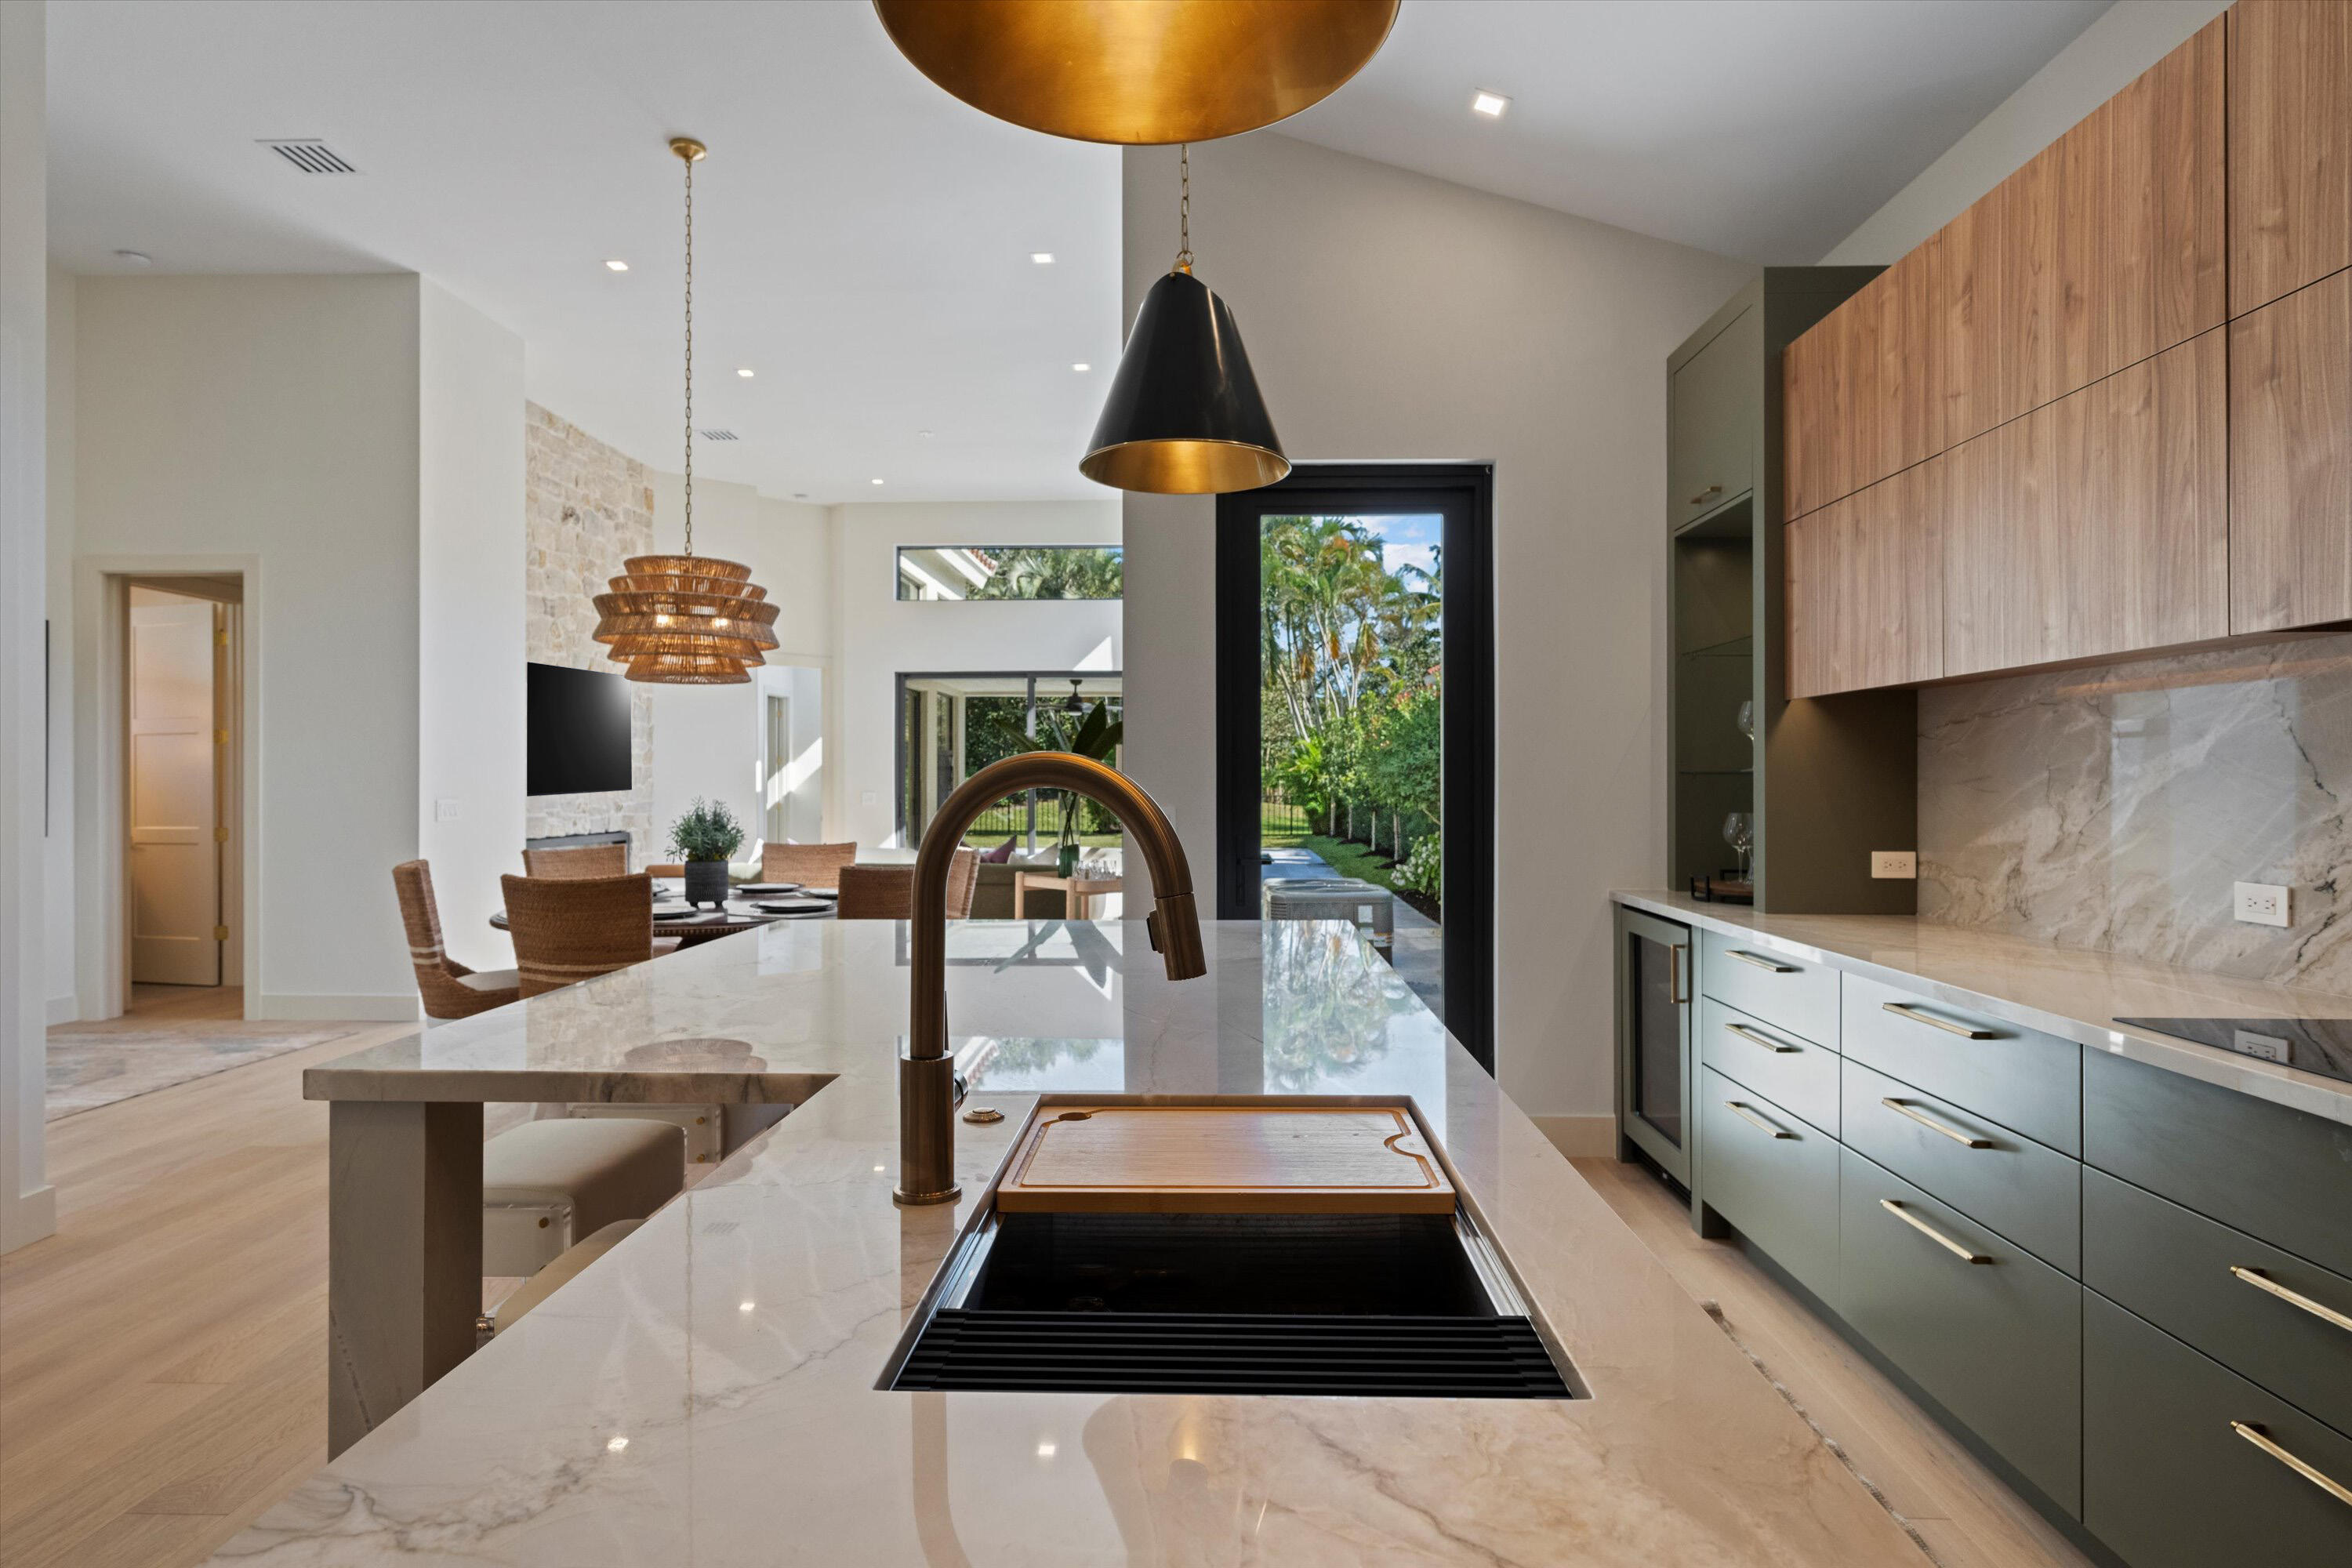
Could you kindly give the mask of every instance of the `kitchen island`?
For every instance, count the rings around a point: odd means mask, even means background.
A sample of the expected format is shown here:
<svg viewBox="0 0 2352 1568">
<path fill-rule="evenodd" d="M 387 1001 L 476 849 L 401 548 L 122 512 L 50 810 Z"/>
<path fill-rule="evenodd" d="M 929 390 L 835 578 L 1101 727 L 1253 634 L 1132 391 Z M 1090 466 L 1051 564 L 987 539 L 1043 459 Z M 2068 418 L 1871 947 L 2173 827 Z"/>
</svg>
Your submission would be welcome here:
<svg viewBox="0 0 2352 1568">
<path fill-rule="evenodd" d="M 1282 1563 L 1887 1564 L 1926 1560 L 1905 1531 L 1384 963 L 1344 924 L 1229 922 L 1206 929 L 1208 976 L 1171 985 L 1134 924 L 957 922 L 949 940 L 950 1026 L 976 1103 L 1004 1111 L 994 1126 L 956 1123 L 959 1203 L 904 1209 L 890 1201 L 898 1161 L 897 1041 L 906 1019 L 906 928 L 878 921 L 769 926 L 314 1068 L 308 1092 L 337 1100 L 589 1099 L 796 1098 L 798 1108 L 520 1322 L 386 1419 L 223 1550 L 224 1563 L 551 1564 Z M 891 1392 L 875 1386 L 938 1264 L 977 1215 L 1037 1094 L 1065 1090 L 1131 1095 L 1408 1096 L 1443 1150 L 1465 1206 L 1507 1259 L 1544 1329 L 1591 1396 L 1566 1401 Z"/>
</svg>

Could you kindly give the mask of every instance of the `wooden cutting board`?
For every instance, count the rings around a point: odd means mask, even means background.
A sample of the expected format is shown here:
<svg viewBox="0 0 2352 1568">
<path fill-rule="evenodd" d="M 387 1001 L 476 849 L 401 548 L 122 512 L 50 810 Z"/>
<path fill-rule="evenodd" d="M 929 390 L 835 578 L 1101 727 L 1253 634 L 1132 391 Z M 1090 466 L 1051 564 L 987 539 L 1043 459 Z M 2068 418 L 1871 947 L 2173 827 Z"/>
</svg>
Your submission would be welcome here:
<svg viewBox="0 0 2352 1568">
<path fill-rule="evenodd" d="M 1120 1212 L 1264 1214 L 1453 1213 L 1455 1192 L 1405 1109 L 1387 1107 L 1047 1106 L 1026 1131 L 997 1194 L 997 1207 L 1007 1212 Z"/>
</svg>

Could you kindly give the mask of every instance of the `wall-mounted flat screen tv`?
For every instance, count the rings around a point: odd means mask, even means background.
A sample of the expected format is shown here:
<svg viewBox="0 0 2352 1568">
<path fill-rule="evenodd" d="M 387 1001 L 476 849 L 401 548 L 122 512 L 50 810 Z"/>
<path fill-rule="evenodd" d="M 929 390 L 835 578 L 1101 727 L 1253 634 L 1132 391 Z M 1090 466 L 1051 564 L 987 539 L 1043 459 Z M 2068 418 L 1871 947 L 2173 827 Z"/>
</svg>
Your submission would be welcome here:
<svg viewBox="0 0 2352 1568">
<path fill-rule="evenodd" d="M 628 790 L 634 786 L 630 689 L 624 675 L 531 662 L 527 665 L 527 793 L 532 796 Z"/>
</svg>

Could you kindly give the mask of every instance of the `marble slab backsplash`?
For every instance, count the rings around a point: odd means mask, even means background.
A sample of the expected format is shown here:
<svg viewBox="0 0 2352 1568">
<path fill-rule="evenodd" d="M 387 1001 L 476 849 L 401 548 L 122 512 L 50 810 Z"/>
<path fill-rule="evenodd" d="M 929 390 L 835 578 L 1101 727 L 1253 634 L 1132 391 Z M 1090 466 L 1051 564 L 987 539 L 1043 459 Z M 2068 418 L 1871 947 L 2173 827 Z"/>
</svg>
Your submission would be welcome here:
<svg viewBox="0 0 2352 1568">
<path fill-rule="evenodd" d="M 2218 973 L 2352 994 L 2352 635 L 2342 635 L 1924 689 L 1919 693 L 1919 913 L 1923 920 L 1996 930 Z M 2232 920 L 2232 884 L 2240 880 L 2291 886 L 2293 925 L 2284 931 Z"/>
</svg>

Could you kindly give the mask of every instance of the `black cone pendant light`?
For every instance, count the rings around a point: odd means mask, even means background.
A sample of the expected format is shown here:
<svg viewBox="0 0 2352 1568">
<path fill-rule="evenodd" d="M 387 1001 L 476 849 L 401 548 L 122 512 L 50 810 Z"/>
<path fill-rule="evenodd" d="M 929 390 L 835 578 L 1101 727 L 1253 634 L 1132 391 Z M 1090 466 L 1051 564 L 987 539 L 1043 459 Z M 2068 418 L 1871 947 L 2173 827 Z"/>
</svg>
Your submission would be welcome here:
<svg viewBox="0 0 2352 1568">
<path fill-rule="evenodd" d="M 1180 207 L 1181 250 L 1173 268 L 1151 286 L 1139 313 L 1080 469 L 1086 477 L 1118 489 L 1166 494 L 1224 493 L 1271 485 L 1290 470 L 1248 362 L 1233 314 L 1223 300 L 1192 275 L 1189 235 L 1189 153 L 1180 155 L 1183 193 Z"/>
<path fill-rule="evenodd" d="M 951 95 L 997 118 L 1055 136 L 1136 146 L 1212 140 L 1253 131 L 1309 108 L 1349 79 L 1381 47 L 1393 24 L 1401 0 L 874 0 L 887 33 L 916 68 Z"/>
</svg>

